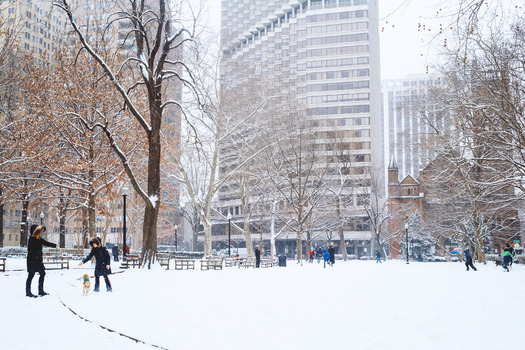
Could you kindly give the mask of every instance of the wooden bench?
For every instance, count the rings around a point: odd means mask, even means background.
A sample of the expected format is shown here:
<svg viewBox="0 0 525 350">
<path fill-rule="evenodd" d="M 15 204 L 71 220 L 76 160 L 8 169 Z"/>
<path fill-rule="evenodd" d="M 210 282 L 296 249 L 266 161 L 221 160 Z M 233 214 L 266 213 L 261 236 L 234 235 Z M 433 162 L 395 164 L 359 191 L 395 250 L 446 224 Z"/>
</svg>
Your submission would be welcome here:
<svg viewBox="0 0 525 350">
<path fill-rule="evenodd" d="M 46 265 L 55 265 L 57 268 L 60 267 L 60 269 L 69 269 L 69 257 L 64 257 L 61 252 L 57 254 L 56 252 L 43 252 L 43 264 Z"/>
<path fill-rule="evenodd" d="M 213 269 L 221 269 L 222 271 L 223 266 L 223 262 L 224 258 L 222 257 L 217 256 L 213 256 L 201 260 L 201 270 L 206 269 L 206 270 Z"/>
<path fill-rule="evenodd" d="M 243 266 L 246 268 L 252 267 L 255 268 L 256 261 L 255 257 L 246 257 L 242 263 Z M 241 265 L 239 265 L 239 269 L 241 266 Z"/>
<path fill-rule="evenodd" d="M 5 268 L 6 264 L 5 261 L 6 263 L 6 258 L 0 258 L 0 267 L 2 270 L 2 272 L 5 272 Z"/>
<path fill-rule="evenodd" d="M 175 260 L 175 270 L 193 269 L 194 271 L 195 267 L 195 260 L 186 258 L 184 257 L 175 257 L 174 262 Z"/>
<path fill-rule="evenodd" d="M 260 263 L 260 267 L 263 268 L 274 267 L 272 266 L 276 265 L 275 260 L 272 258 L 262 258 Z"/>
<path fill-rule="evenodd" d="M 157 254 L 157 260 L 161 266 L 165 266 L 168 271 L 169 269 L 169 267 L 171 258 L 171 254 Z"/>
<path fill-rule="evenodd" d="M 235 266 L 239 264 L 239 259 L 234 257 L 225 257 L 224 259 L 225 267 L 230 267 Z"/>
<path fill-rule="evenodd" d="M 137 255 L 126 255 L 125 259 L 121 262 L 121 268 L 129 268 L 131 264 L 132 269 L 133 268 L 142 266 L 141 265 L 141 258 Z"/>
</svg>

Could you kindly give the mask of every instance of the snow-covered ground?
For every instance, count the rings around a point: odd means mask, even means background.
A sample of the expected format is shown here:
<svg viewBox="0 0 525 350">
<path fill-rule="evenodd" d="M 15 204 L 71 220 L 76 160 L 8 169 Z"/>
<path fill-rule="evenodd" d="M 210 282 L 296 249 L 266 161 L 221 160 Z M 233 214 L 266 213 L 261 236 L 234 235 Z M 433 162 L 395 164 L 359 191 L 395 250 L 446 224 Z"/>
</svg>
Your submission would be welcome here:
<svg viewBox="0 0 525 350">
<path fill-rule="evenodd" d="M 226 268 L 221 271 L 177 271 L 158 268 L 149 271 L 130 270 L 110 276 L 114 292 L 89 293 L 87 297 L 82 296 L 80 276 L 87 271 L 92 275 L 93 269 L 89 264 L 67 270 L 47 270 L 46 289 L 51 295 L 38 298 L 25 298 L 25 259 L 8 259 L 6 273 L 0 273 L 0 349 L 79 349 L 88 347 L 98 349 L 151 349 L 155 348 L 190 350 L 250 349 L 364 349 L 465 349 L 490 350 L 505 347 L 523 348 L 523 312 L 525 305 L 525 266 L 515 265 L 509 274 L 493 264 L 477 265 L 478 272 L 466 272 L 462 263 L 412 263 L 408 265 L 401 261 L 391 261 L 381 264 L 370 261 L 338 261 L 333 268 L 324 268 L 316 263 L 300 266 L 289 260 L 287 268 L 250 269 Z M 33 281 L 33 292 L 36 292 L 38 274 Z M 120 270 L 113 263 L 113 272 Z M 101 291 L 106 289 L 101 279 Z M 111 333 L 100 326 L 116 331 Z M 124 336 L 141 340 L 136 342 Z"/>
</svg>

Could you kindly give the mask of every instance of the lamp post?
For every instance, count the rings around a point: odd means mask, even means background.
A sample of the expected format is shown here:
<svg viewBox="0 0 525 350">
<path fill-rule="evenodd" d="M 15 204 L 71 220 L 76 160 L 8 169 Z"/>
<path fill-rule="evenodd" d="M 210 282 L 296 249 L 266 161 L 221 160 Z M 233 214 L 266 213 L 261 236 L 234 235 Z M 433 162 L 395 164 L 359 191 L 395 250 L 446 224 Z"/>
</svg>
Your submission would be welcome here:
<svg viewBox="0 0 525 350">
<path fill-rule="evenodd" d="M 230 212 L 229 211 L 227 216 L 228 224 L 228 254 L 230 258 L 231 256 L 231 222 L 232 216 Z"/>
<path fill-rule="evenodd" d="M 42 211 L 40 214 L 40 225 L 43 225 L 43 220 L 45 216 L 45 215 Z"/>
<path fill-rule="evenodd" d="M 176 223 L 174 226 L 174 239 L 175 247 L 175 251 L 178 251 L 177 244 L 178 227 L 178 226 Z"/>
<path fill-rule="evenodd" d="M 123 254 L 123 260 L 125 260 L 126 256 L 126 198 L 128 194 L 128 187 L 124 185 L 121 189 L 120 193 L 123 197 L 123 248 L 122 246 Z"/>
<path fill-rule="evenodd" d="M 407 256 L 406 264 L 409 264 L 409 251 L 408 230 L 408 223 L 405 223 L 406 240 L 406 258 Z"/>
</svg>

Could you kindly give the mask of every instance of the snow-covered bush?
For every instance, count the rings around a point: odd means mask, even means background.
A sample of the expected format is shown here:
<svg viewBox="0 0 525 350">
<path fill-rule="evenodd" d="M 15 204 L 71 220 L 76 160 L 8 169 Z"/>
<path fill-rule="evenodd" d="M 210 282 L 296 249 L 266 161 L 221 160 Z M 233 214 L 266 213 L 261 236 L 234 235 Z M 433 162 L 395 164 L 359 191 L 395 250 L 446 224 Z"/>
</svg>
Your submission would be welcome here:
<svg viewBox="0 0 525 350">
<path fill-rule="evenodd" d="M 0 257 L 23 257 L 27 256 L 27 248 L 23 247 L 15 246 L 8 246 L 10 247 L 6 247 L 0 248 Z"/>
</svg>

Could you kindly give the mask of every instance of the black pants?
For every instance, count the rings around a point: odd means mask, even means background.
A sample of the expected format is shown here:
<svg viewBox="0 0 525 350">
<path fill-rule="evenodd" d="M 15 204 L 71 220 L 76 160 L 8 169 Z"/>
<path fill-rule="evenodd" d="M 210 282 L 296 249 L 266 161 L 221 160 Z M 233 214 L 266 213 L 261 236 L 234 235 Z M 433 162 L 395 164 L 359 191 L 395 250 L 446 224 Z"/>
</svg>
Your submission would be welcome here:
<svg viewBox="0 0 525 350">
<path fill-rule="evenodd" d="M 469 271 L 469 267 L 471 267 L 474 271 L 478 271 L 477 270 L 474 266 L 472 262 L 472 260 L 470 260 L 466 262 L 465 265 L 466 265 L 467 271 Z"/>
<path fill-rule="evenodd" d="M 119 261 L 118 256 L 119 255 L 115 255 L 114 257 L 114 261 L 117 262 Z"/>
<path fill-rule="evenodd" d="M 45 274 L 45 269 L 40 269 L 42 270 L 38 271 L 39 275 L 38 292 L 40 294 L 44 293 L 44 281 L 46 273 Z M 31 292 L 31 286 L 32 280 L 35 275 L 36 272 L 29 272 L 28 275 L 26 282 L 26 294 L 32 293 Z"/>
<path fill-rule="evenodd" d="M 260 259 L 256 259 L 256 268 L 260 268 Z"/>
<path fill-rule="evenodd" d="M 101 277 L 103 277 L 106 285 L 107 291 L 112 290 L 111 284 L 107 275 L 105 275 Z M 99 290 L 100 280 L 100 276 L 96 275 L 95 276 L 95 285 L 94 290 L 97 291 Z"/>
</svg>

